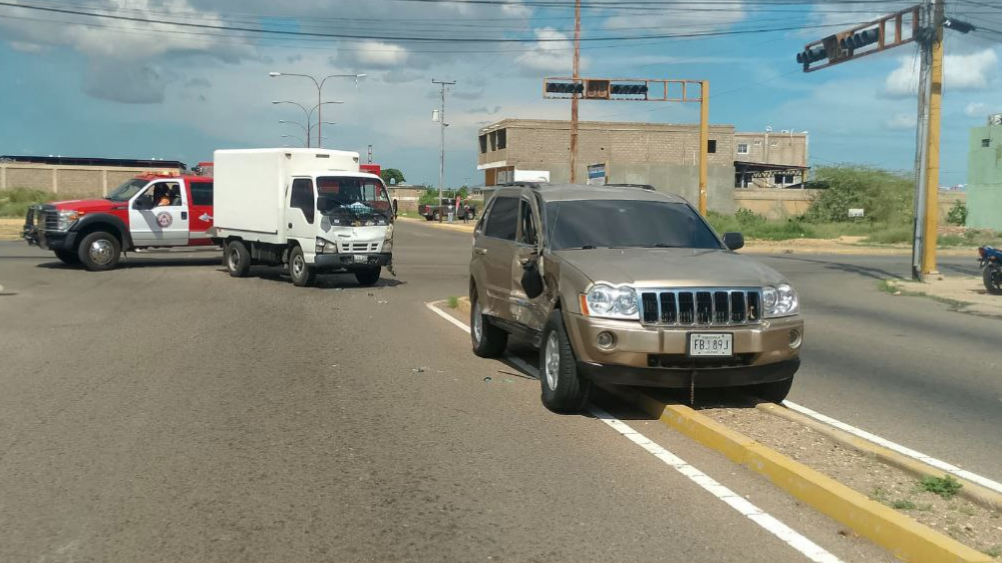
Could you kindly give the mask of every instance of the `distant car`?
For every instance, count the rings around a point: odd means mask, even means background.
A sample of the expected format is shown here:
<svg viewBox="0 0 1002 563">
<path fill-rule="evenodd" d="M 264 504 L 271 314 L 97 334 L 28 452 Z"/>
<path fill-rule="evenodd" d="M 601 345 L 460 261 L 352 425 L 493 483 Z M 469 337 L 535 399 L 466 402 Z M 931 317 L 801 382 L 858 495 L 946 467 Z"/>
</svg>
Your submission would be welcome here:
<svg viewBox="0 0 1002 563">
<path fill-rule="evenodd" d="M 476 226 L 470 267 L 471 333 L 473 352 L 482 357 L 502 356 L 511 333 L 540 348 L 542 403 L 558 413 L 583 408 L 593 382 L 675 388 L 744 387 L 761 398 L 779 402 L 787 396 L 798 368 L 804 328 L 796 292 L 782 275 L 753 259 L 732 252 L 745 244 L 739 232 L 719 237 L 691 205 L 679 197 L 647 190 L 599 186 L 528 184 L 499 188 Z"/>
<path fill-rule="evenodd" d="M 473 203 L 469 201 L 462 202 L 457 211 L 455 198 L 442 198 L 439 205 L 431 205 L 425 204 L 419 205 L 418 213 L 423 216 L 429 221 L 438 221 L 444 218 L 447 218 L 449 213 L 454 213 L 454 217 L 460 220 L 475 219 L 477 210 Z"/>
</svg>

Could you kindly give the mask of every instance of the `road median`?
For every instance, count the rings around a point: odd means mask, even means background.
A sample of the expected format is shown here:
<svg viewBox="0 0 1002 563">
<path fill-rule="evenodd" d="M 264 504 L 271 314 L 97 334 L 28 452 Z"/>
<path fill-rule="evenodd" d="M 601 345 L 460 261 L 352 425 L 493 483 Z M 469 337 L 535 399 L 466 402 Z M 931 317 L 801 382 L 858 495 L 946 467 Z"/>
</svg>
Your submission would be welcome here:
<svg viewBox="0 0 1002 563">
<path fill-rule="evenodd" d="M 992 558 L 897 511 L 810 467 L 776 451 L 755 439 L 733 429 L 687 406 L 664 401 L 645 391 L 616 388 L 614 392 L 639 407 L 645 413 L 709 448 L 721 453 L 733 461 L 767 478 L 771 483 L 822 513 L 846 526 L 861 536 L 888 550 L 901 560 L 917 563 L 937 563 L 954 562 L 989 563 Z"/>
</svg>

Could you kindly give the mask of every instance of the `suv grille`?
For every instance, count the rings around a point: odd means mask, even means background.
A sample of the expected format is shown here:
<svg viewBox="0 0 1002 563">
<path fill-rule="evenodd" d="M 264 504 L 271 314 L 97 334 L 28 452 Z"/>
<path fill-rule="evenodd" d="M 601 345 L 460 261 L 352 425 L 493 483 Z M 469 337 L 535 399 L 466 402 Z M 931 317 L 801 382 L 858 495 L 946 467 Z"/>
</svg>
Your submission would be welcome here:
<svg viewBox="0 0 1002 563">
<path fill-rule="evenodd" d="M 647 325 L 670 326 L 726 326 L 756 324 L 762 321 L 761 302 L 761 289 L 698 288 L 682 290 L 660 290 L 640 291 L 640 308 L 642 322 Z"/>
</svg>

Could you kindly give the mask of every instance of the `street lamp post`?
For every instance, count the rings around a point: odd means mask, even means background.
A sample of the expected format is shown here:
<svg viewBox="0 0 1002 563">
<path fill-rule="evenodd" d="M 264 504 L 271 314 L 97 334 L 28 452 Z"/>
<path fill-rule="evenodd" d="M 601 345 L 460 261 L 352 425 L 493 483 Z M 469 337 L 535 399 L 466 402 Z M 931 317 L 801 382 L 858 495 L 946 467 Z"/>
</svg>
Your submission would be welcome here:
<svg viewBox="0 0 1002 563">
<path fill-rule="evenodd" d="M 288 100 L 272 100 L 272 104 L 290 104 L 299 107 L 304 113 L 307 125 L 306 129 L 306 140 L 305 147 L 310 148 L 310 143 L 312 128 L 310 124 L 312 120 L 312 112 L 317 111 L 319 116 L 319 110 L 323 105 L 332 104 L 342 104 L 346 102 L 338 100 L 332 101 L 324 101 L 309 109 L 305 107 L 297 102 Z M 292 122 L 280 119 L 280 123 L 294 123 L 302 127 L 302 125 L 296 122 Z M 320 132 L 318 128 L 318 145 L 321 149 L 323 144 L 319 142 Z"/>
<path fill-rule="evenodd" d="M 313 81 L 318 91 L 318 119 L 322 124 L 322 110 L 319 108 L 325 103 L 321 101 L 322 97 L 322 90 L 326 81 L 331 78 L 354 78 L 356 83 L 356 89 L 358 84 L 358 79 L 366 76 L 366 73 L 346 74 L 339 74 L 329 75 L 319 80 L 312 75 L 293 73 L 271 72 L 267 75 L 273 78 L 277 77 L 288 76 L 307 78 Z M 322 148 L 322 144 L 321 139 L 322 129 L 320 124 L 318 124 L 318 147 Z"/>
</svg>

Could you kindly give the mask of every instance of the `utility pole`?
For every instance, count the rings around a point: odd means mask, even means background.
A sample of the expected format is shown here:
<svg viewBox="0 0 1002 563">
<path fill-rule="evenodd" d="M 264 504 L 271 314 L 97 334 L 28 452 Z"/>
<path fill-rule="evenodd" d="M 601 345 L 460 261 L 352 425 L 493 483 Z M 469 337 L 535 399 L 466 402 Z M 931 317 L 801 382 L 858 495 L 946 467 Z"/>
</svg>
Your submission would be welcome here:
<svg viewBox="0 0 1002 563">
<path fill-rule="evenodd" d="M 709 91 L 710 87 L 709 82 L 704 80 L 700 82 L 701 87 L 700 100 L 700 140 L 698 180 L 699 184 L 699 190 L 698 207 L 699 213 L 705 217 L 707 214 L 707 191 L 709 132 Z"/>
<path fill-rule="evenodd" d="M 573 93 L 571 100 L 570 146 L 570 183 L 576 183 L 576 176 L 578 145 L 579 96 L 577 93 Z M 579 79 L 580 73 L 580 45 L 581 23 L 581 0 L 575 0 L 575 23 L 573 57 L 573 77 L 575 80 Z"/>
<path fill-rule="evenodd" d="M 457 81 L 441 81 L 433 79 L 431 83 L 440 85 L 441 95 L 441 103 L 439 116 L 440 130 L 440 165 L 439 192 L 438 201 L 436 207 L 441 205 L 443 194 L 445 166 L 445 129 L 448 125 L 445 118 L 446 114 L 446 87 L 450 85 L 455 85 Z M 439 222 L 442 223 L 442 215 L 440 212 L 439 217 Z"/>
<path fill-rule="evenodd" d="M 367 163 L 371 165 L 373 158 L 373 147 L 370 143 L 368 146 Z"/>
</svg>

